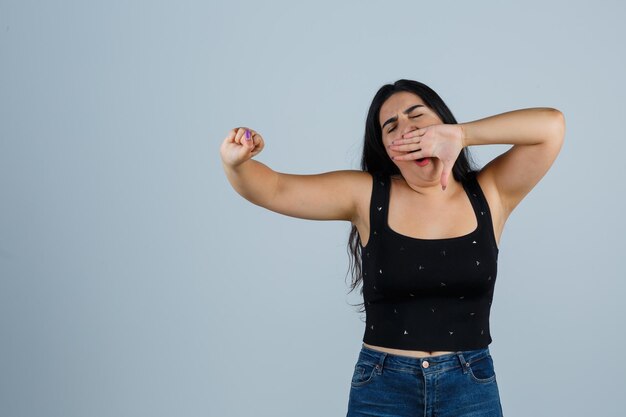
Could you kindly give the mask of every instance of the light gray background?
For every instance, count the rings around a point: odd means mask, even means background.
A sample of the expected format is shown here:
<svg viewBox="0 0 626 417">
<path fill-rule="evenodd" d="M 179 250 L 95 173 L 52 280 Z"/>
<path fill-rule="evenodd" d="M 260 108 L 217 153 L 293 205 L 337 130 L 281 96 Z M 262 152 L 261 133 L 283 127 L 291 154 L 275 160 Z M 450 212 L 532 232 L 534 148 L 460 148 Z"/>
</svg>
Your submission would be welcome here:
<svg viewBox="0 0 626 417">
<path fill-rule="evenodd" d="M 503 234 L 492 316 L 492 350 L 505 416 L 622 416 L 625 378 L 624 293 L 624 131 L 626 8 L 623 2 L 455 2 L 292 2 L 108 1 L 96 2 L 1 0 L 0 17 L 0 416 L 345 416 L 351 378 L 365 324 L 353 305 L 362 300 L 356 291 L 348 294 L 346 242 L 349 224 L 290 219 L 252 205 L 232 191 L 221 169 L 218 148 L 230 128 L 243 125 L 259 130 L 266 140 L 266 150 L 257 158 L 278 171 L 303 174 L 358 167 L 366 111 L 380 85 L 405 77 L 422 81 L 439 93 L 461 123 L 523 107 L 556 107 L 566 115 L 566 144 L 552 169 L 512 215 Z M 508 147 L 473 147 L 481 166 Z"/>
</svg>

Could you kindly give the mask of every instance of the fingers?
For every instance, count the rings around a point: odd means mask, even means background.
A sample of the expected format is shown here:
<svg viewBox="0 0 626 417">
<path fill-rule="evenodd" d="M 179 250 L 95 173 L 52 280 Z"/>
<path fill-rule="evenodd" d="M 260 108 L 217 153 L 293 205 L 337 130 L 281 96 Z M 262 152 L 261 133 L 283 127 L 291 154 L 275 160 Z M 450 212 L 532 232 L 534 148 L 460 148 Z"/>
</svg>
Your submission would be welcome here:
<svg viewBox="0 0 626 417">
<path fill-rule="evenodd" d="M 405 144 L 401 145 L 393 144 L 388 146 L 389 149 L 393 151 L 406 152 L 410 152 L 414 151 L 419 150 L 421 149 L 421 145 L 419 141 L 418 142 Z"/>
<path fill-rule="evenodd" d="M 450 172 L 444 169 L 442 173 L 441 179 L 442 189 L 444 191 L 446 190 L 448 183 Z"/>
<path fill-rule="evenodd" d="M 422 128 L 421 129 L 417 129 L 407 133 L 403 134 L 402 137 L 404 139 L 414 138 L 423 136 L 426 132 L 426 129 Z"/>
<path fill-rule="evenodd" d="M 240 127 L 241 128 L 236 128 L 236 133 L 234 142 L 241 145 L 244 145 L 243 140 L 242 140 L 245 134 L 246 130 L 246 128 Z"/>
<path fill-rule="evenodd" d="M 391 158 L 394 160 L 399 161 L 404 161 L 420 159 L 429 156 L 422 150 L 412 152 L 401 155 L 392 156 Z"/>
<path fill-rule="evenodd" d="M 234 143 L 245 146 L 249 148 L 254 148 L 253 135 L 257 134 L 253 130 L 246 128 L 242 127 L 238 127 L 230 130 L 228 137 L 226 138 L 229 142 Z"/>
<path fill-rule="evenodd" d="M 255 130 L 244 127 L 239 127 L 230 130 L 228 138 L 226 138 L 226 142 L 239 145 L 243 148 L 242 151 L 245 149 L 244 153 L 248 152 L 251 157 L 261 152 L 264 147 L 263 138 Z"/>
<path fill-rule="evenodd" d="M 448 162 L 444 162 L 444 164 L 441 179 L 442 189 L 444 192 L 447 187 L 449 180 L 449 178 L 453 168 L 453 163 Z"/>
<path fill-rule="evenodd" d="M 253 130 L 245 127 L 238 127 L 230 130 L 228 135 L 223 142 L 220 148 L 220 154 L 225 165 L 235 166 L 239 165 L 260 153 L 264 146 L 263 140 L 262 136 Z"/>
<path fill-rule="evenodd" d="M 245 146 L 251 150 L 254 148 L 254 143 L 252 137 L 252 135 L 249 129 L 245 129 L 244 143 L 244 147 Z"/>
<path fill-rule="evenodd" d="M 401 139 L 397 139 L 392 141 L 388 148 L 393 151 L 406 152 L 410 152 L 418 150 L 422 147 L 422 135 L 416 135 Z"/>
<path fill-rule="evenodd" d="M 251 130 L 249 132 L 249 138 L 250 139 L 246 138 L 246 145 L 251 153 L 252 157 L 253 156 L 259 153 L 261 149 L 261 146 L 259 146 L 261 142 L 260 137 L 257 133 Z"/>
<path fill-rule="evenodd" d="M 390 145 L 391 146 L 407 144 L 413 143 L 417 143 L 421 142 L 422 138 L 418 136 L 414 137 L 410 137 L 398 139 L 393 140 Z"/>
</svg>

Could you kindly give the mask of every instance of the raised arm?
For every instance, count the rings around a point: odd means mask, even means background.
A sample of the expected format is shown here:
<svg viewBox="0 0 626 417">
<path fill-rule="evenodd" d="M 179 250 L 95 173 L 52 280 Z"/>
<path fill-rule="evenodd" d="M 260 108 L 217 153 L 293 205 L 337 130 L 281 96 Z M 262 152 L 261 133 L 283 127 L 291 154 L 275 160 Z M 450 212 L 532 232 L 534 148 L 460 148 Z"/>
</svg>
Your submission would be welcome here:
<svg viewBox="0 0 626 417">
<path fill-rule="evenodd" d="M 492 160 L 482 169 L 480 174 L 486 182 L 492 183 L 498 193 L 505 219 L 547 172 L 556 158 L 563 144 L 565 132 L 565 118 L 561 112 L 553 108 L 529 108 L 504 113 L 471 122 L 461 124 L 464 134 L 464 146 L 491 144 L 510 144 L 515 145 L 506 152 Z"/>
<path fill-rule="evenodd" d="M 437 124 L 424 127 L 402 135 L 402 139 L 391 141 L 390 150 L 406 153 L 392 157 L 396 160 L 413 160 L 433 156 L 439 158 L 443 163 L 441 183 L 444 190 L 456 159 L 465 146 L 495 144 L 511 144 L 515 146 L 491 161 L 479 173 L 480 182 L 495 191 L 501 208 L 502 220 L 506 219 L 512 211 L 546 173 L 556 158 L 564 141 L 565 127 L 565 119 L 561 112 L 552 108 L 531 108 L 507 112 L 467 123 L 457 124 Z"/>
<path fill-rule="evenodd" d="M 223 167 L 229 181 L 235 190 L 250 202 L 278 213 L 294 217 L 315 220 L 339 220 L 354 221 L 359 216 L 358 203 L 363 197 L 369 184 L 371 190 L 371 177 L 366 173 L 359 171 L 337 171 L 314 175 L 296 175 L 277 172 L 262 163 L 251 159 L 263 149 L 264 141 L 260 134 L 251 129 L 237 128 L 231 130 L 222 144 L 220 149 Z M 247 139 L 246 131 L 250 132 Z"/>
</svg>

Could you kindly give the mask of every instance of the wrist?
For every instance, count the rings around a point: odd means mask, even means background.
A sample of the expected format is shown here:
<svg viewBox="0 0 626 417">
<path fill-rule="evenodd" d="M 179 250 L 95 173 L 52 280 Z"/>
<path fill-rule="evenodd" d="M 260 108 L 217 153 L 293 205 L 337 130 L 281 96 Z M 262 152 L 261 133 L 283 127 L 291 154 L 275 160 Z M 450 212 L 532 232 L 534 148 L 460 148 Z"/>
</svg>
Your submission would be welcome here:
<svg viewBox="0 0 626 417">
<path fill-rule="evenodd" d="M 470 141 L 468 137 L 468 131 L 467 124 L 465 123 L 462 123 L 458 124 L 461 130 L 461 139 L 462 147 L 464 148 L 470 146 Z"/>
<path fill-rule="evenodd" d="M 229 162 L 222 160 L 222 163 L 224 171 L 230 172 L 236 174 L 240 171 L 242 167 L 247 161 L 239 162 L 237 163 Z"/>
</svg>

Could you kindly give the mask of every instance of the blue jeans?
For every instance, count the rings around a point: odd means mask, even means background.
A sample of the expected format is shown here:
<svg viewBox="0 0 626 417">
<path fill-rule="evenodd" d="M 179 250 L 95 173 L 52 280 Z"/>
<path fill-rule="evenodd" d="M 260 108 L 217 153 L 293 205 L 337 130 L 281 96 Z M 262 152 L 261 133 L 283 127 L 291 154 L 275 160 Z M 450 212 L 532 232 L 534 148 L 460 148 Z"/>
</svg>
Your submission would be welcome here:
<svg viewBox="0 0 626 417">
<path fill-rule="evenodd" d="M 454 353 L 422 358 L 416 358 L 388 353 L 372 349 L 362 345 L 354 370 L 349 397 L 347 417 L 367 416 L 390 417 L 502 417 L 502 410 L 493 362 L 488 347 L 476 350 L 459 351 Z"/>
</svg>

